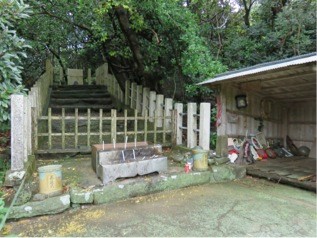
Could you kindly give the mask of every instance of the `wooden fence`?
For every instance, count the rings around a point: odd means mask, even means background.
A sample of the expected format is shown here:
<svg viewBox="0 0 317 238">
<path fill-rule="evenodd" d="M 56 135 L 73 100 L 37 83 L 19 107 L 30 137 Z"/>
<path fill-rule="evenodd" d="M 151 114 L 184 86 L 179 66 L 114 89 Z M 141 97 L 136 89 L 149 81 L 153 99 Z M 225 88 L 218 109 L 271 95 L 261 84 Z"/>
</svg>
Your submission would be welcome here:
<svg viewBox="0 0 317 238">
<path fill-rule="evenodd" d="M 148 88 L 141 85 L 137 85 L 137 83 L 128 81 L 125 82 L 125 89 L 124 93 L 113 75 L 108 74 L 108 65 L 104 64 L 97 69 L 96 74 L 97 84 L 107 85 L 108 90 L 112 96 L 122 103 L 131 108 L 136 110 L 140 115 L 148 117 L 150 122 L 152 122 L 155 114 L 158 118 L 156 126 L 161 127 L 163 123 L 161 119 L 163 115 L 170 116 L 171 112 L 175 109 L 175 135 L 176 135 L 174 143 L 180 145 L 186 143 L 187 147 L 191 148 L 197 145 L 199 145 L 208 151 L 210 147 L 210 103 L 201 103 L 198 108 L 196 103 L 187 103 L 187 112 L 183 112 L 184 105 L 180 103 L 174 103 L 172 98 L 164 98 L 164 95 L 158 94 L 154 91 L 152 91 Z M 183 126 L 184 117 L 188 118 L 184 123 L 188 126 Z"/>
<path fill-rule="evenodd" d="M 38 120 L 34 129 L 35 149 L 36 153 L 54 153 L 81 152 L 90 151 L 91 144 L 104 143 L 117 143 L 124 142 L 127 137 L 129 141 L 147 141 L 155 144 L 159 143 L 166 146 L 171 146 L 174 135 L 173 136 L 174 112 L 167 116 L 165 115 L 159 116 L 155 115 L 151 117 L 139 115 L 135 109 L 133 115 L 128 115 L 128 110 L 124 110 L 124 112 L 120 114 L 113 108 L 110 113 L 104 113 L 101 108 L 97 114 L 88 109 L 85 115 L 79 114 L 78 109 L 75 109 L 74 114 L 65 115 L 65 108 L 62 109 L 62 115 L 52 115 L 52 111 L 49 107 L 47 116 L 41 116 Z M 159 121 L 163 121 L 161 128 L 157 127 Z"/>
</svg>

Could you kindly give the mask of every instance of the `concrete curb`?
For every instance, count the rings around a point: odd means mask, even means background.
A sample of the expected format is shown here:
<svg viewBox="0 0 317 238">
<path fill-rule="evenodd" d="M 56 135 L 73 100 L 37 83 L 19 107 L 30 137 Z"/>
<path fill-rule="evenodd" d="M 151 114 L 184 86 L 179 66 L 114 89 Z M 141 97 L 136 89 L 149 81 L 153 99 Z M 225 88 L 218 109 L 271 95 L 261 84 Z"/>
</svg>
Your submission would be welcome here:
<svg viewBox="0 0 317 238">
<path fill-rule="evenodd" d="M 48 198 L 42 201 L 33 202 L 29 202 L 23 205 L 13 207 L 9 217 L 10 219 L 35 216 L 49 214 L 54 214 L 62 212 L 73 206 L 74 207 L 84 204 L 102 204 L 115 202 L 134 197 L 165 191 L 178 189 L 203 184 L 224 182 L 242 178 L 246 175 L 246 166 L 226 165 L 219 165 L 217 166 L 213 166 L 211 171 L 183 173 L 167 174 L 161 174 L 157 176 L 140 178 L 139 179 L 131 180 L 116 181 L 108 185 L 98 188 L 84 189 L 76 187 L 72 187 L 69 194 L 64 194 L 60 196 Z"/>
</svg>

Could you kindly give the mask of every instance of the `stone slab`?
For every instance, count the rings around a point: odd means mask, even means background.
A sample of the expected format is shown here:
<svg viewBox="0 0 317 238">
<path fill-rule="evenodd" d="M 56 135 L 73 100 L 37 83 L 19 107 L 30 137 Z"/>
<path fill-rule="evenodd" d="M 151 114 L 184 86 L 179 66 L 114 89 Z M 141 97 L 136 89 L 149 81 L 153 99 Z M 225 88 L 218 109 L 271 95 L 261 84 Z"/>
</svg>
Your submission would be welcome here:
<svg viewBox="0 0 317 238">
<path fill-rule="evenodd" d="M 148 146 L 148 143 L 146 142 L 137 142 L 136 144 L 134 143 L 126 143 L 126 146 L 125 143 L 116 143 L 115 145 L 115 149 L 113 144 L 98 144 L 92 145 L 92 167 L 95 172 L 97 171 L 97 165 L 99 165 L 99 151 L 108 151 L 116 149 L 118 150 L 119 149 L 129 148 L 140 147 L 144 147 Z"/>
<path fill-rule="evenodd" d="M 23 205 L 19 206 L 13 206 L 10 213 L 9 214 L 8 218 L 11 219 L 15 218 L 14 219 L 27 217 L 31 217 L 41 215 L 52 214 L 56 214 L 64 211 L 70 207 L 70 195 L 68 194 L 62 194 L 64 195 L 48 198 L 46 199 L 41 201 L 29 202 Z"/>
<path fill-rule="evenodd" d="M 133 162 L 114 164 L 102 164 L 100 169 L 98 171 L 102 180 L 103 184 L 105 185 L 116 180 L 118 178 L 134 177 L 138 175 L 143 175 L 155 172 L 163 172 L 167 171 L 167 157 L 159 157 L 157 158 L 137 161 Z"/>
</svg>

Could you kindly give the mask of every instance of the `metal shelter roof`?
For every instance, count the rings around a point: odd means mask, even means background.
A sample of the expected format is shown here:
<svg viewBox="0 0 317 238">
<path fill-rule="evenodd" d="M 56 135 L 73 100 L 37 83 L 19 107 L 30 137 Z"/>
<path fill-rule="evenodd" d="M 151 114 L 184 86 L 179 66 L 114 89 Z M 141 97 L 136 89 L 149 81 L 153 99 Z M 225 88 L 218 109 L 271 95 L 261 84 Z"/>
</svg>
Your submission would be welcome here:
<svg viewBox="0 0 317 238">
<path fill-rule="evenodd" d="M 261 96 L 267 96 L 283 102 L 291 102 L 312 100 L 316 100 L 316 65 L 317 57 L 316 52 L 307 54 L 281 60 L 264 63 L 249 67 L 224 73 L 220 74 L 213 78 L 208 79 L 205 81 L 198 84 L 212 87 L 221 84 L 229 83 L 234 86 L 247 90 L 251 90 Z"/>
</svg>

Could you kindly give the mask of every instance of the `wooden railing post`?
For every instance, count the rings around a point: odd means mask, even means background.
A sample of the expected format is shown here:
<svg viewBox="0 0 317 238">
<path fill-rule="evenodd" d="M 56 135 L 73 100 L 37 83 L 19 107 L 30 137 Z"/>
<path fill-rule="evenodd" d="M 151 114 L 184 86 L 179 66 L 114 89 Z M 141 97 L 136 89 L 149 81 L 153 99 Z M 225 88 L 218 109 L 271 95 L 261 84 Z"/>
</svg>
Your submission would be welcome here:
<svg viewBox="0 0 317 238">
<path fill-rule="evenodd" d="M 195 103 L 188 103 L 187 106 L 187 147 L 190 148 L 191 148 L 197 145 L 197 116 L 196 118 L 197 110 L 197 104 Z"/>
<path fill-rule="evenodd" d="M 176 111 L 175 121 L 176 121 L 175 125 L 176 139 L 176 145 L 181 145 L 182 143 L 182 131 L 183 117 L 183 104 L 181 103 L 175 103 L 174 107 Z"/>
<path fill-rule="evenodd" d="M 200 117 L 199 140 L 199 144 L 203 149 L 208 150 L 210 149 L 210 114 L 211 107 L 210 103 L 201 103 L 200 106 Z"/>
</svg>

